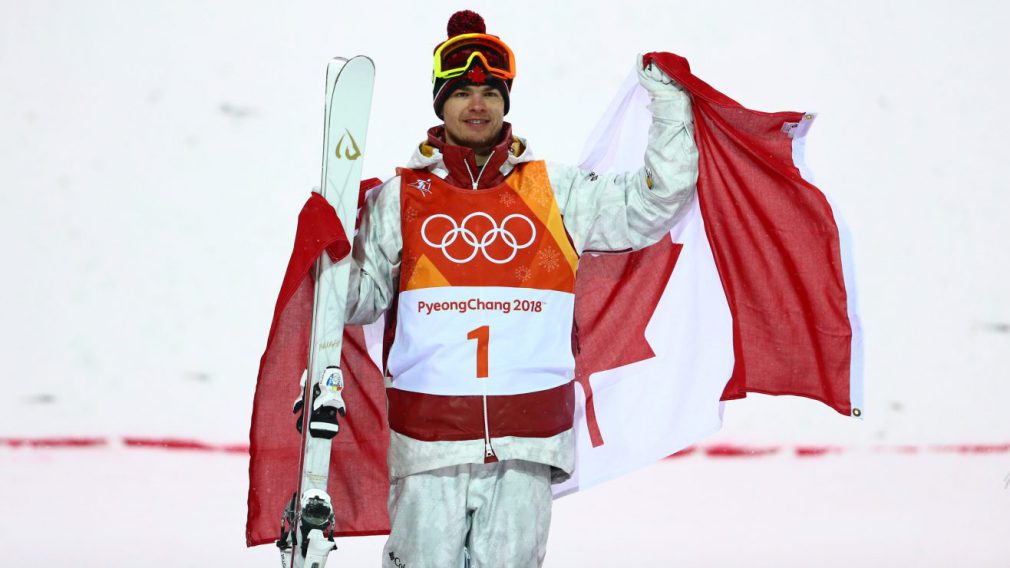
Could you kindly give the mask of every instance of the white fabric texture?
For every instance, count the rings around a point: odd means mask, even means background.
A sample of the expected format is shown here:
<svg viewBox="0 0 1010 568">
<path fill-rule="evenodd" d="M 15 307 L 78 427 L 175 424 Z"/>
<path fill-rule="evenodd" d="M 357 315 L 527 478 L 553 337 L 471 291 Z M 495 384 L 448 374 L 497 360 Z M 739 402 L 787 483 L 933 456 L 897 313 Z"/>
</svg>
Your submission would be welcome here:
<svg viewBox="0 0 1010 568">
<path fill-rule="evenodd" d="M 454 568 L 463 566 L 464 554 L 469 554 L 470 568 L 536 568 L 544 563 L 551 513 L 550 467 L 518 459 L 488 464 L 471 464 L 447 467 L 402 478 L 391 484 L 389 500 L 391 532 L 383 551 L 382 566 L 390 568 Z"/>
<path fill-rule="evenodd" d="M 485 442 L 483 438 L 455 441 L 421 441 L 391 430 L 388 460 L 391 479 L 395 479 L 435 469 L 462 464 L 483 464 L 485 459 Z M 534 438 L 513 436 L 491 437 L 495 456 L 501 461 L 522 460 L 550 466 L 553 483 L 560 483 L 568 479 L 574 468 L 575 458 L 575 446 L 573 430 L 569 429 L 556 435 L 545 438 Z"/>
</svg>

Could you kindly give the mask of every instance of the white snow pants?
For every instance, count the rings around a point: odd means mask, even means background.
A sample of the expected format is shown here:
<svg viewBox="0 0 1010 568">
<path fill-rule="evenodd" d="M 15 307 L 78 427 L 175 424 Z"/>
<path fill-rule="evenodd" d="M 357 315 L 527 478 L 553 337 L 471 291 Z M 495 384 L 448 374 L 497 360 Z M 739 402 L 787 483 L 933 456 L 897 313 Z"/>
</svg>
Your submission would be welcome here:
<svg viewBox="0 0 1010 568">
<path fill-rule="evenodd" d="M 507 460 L 488 464 L 467 464 L 442 468 L 400 478 L 391 485 L 389 500 L 391 532 L 383 551 L 382 567 L 387 568 L 461 568 L 468 557 L 470 568 L 536 568 L 541 566 L 545 557 L 552 502 L 550 466 L 519 460 Z"/>
</svg>

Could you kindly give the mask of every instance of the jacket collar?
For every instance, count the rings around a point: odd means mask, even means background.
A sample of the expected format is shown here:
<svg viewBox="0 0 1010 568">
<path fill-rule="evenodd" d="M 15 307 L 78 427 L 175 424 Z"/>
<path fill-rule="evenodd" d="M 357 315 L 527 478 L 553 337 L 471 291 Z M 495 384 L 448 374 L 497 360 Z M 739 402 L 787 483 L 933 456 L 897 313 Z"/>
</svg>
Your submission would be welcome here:
<svg viewBox="0 0 1010 568">
<path fill-rule="evenodd" d="M 438 175 L 454 186 L 469 189 L 485 189 L 500 185 L 516 164 L 533 160 L 532 153 L 528 150 L 525 140 L 512 135 L 511 125 L 505 122 L 502 139 L 494 148 L 484 167 L 477 167 L 475 155 L 472 149 L 449 144 L 445 140 L 444 126 L 436 126 L 429 129 L 427 140 L 416 148 L 406 167 L 413 169 L 425 169 Z"/>
</svg>

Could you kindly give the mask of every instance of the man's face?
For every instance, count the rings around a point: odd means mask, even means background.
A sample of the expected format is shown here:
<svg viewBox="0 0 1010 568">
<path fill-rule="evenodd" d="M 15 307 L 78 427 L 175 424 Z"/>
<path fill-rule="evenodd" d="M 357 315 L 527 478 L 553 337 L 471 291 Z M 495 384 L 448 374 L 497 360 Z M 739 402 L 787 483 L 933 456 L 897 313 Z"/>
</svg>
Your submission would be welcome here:
<svg viewBox="0 0 1010 568">
<path fill-rule="evenodd" d="M 503 124 L 504 110 L 504 100 L 499 91 L 486 85 L 470 85 L 456 89 L 444 103 L 443 112 L 447 143 L 471 148 L 477 151 L 486 150 L 494 146 L 499 140 Z"/>
</svg>

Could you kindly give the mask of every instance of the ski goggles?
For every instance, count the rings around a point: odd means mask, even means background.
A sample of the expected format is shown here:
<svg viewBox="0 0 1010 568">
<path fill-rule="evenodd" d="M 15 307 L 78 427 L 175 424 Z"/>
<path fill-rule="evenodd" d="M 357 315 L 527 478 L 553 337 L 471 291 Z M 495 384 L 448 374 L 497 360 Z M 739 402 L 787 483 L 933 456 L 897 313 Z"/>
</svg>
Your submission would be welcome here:
<svg viewBox="0 0 1010 568">
<path fill-rule="evenodd" d="M 438 79 L 448 79 L 461 76 L 479 59 L 486 71 L 494 77 L 506 80 L 513 79 L 515 75 L 515 63 L 514 56 L 510 48 L 496 36 L 475 33 L 458 35 L 444 42 L 435 49 L 434 57 L 433 83 Z"/>
</svg>

